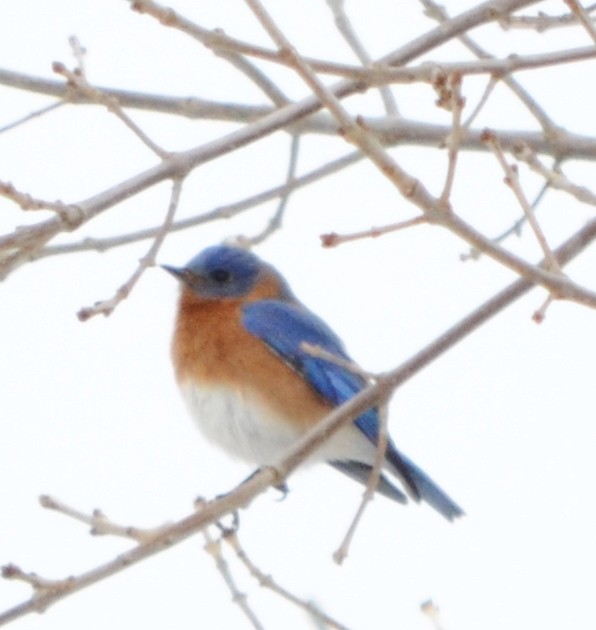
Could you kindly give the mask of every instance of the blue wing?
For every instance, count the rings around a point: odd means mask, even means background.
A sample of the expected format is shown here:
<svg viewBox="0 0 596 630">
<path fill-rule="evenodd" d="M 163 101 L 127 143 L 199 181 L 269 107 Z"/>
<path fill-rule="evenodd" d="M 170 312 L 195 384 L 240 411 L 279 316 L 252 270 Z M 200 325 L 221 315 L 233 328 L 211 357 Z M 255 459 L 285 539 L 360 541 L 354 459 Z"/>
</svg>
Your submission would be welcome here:
<svg viewBox="0 0 596 630">
<path fill-rule="evenodd" d="M 249 332 L 262 340 L 287 363 L 301 374 L 322 397 L 334 405 L 339 405 L 352 397 L 366 385 L 363 379 L 353 372 L 333 362 L 315 356 L 303 349 L 302 344 L 306 343 L 319 347 L 326 352 L 346 361 L 350 361 L 341 341 L 321 319 L 299 305 L 273 300 L 264 300 L 247 304 L 243 310 L 243 324 Z"/>
<path fill-rule="evenodd" d="M 307 343 L 319 347 L 328 353 L 346 361 L 350 361 L 341 341 L 329 327 L 318 317 L 299 304 L 270 300 L 265 300 L 247 304 L 243 309 L 243 324 L 250 333 L 261 339 L 288 364 L 302 375 L 313 388 L 326 400 L 337 407 L 351 398 L 365 387 L 366 383 L 362 377 L 335 362 L 314 356 L 303 348 L 302 343 Z M 355 424 L 370 441 L 376 445 L 379 433 L 378 409 L 371 408 L 355 420 Z M 387 458 L 395 467 L 415 499 L 419 497 L 418 489 L 407 466 L 393 445 L 389 444 Z M 362 467 L 354 465 L 349 473 L 342 464 L 342 471 L 353 476 L 365 477 Z"/>
<path fill-rule="evenodd" d="M 303 349 L 302 344 L 306 342 L 346 361 L 350 361 L 342 342 L 322 320 L 299 304 L 272 300 L 263 300 L 247 304 L 243 308 L 243 324 L 249 332 L 263 341 L 285 362 L 302 375 L 315 391 L 331 404 L 337 406 L 350 399 L 365 387 L 366 383 L 362 377 L 335 362 L 314 356 Z M 399 452 L 389 439 L 386 457 L 415 499 L 422 498 L 450 519 L 463 513 L 459 507 L 418 467 Z M 378 410 L 373 407 L 356 419 L 355 424 L 368 439 L 376 446 L 379 434 Z M 330 462 L 339 470 L 363 482 L 367 482 L 370 467 L 361 462 Z M 405 500 L 404 495 L 383 478 L 378 490 L 401 503 Z"/>
</svg>

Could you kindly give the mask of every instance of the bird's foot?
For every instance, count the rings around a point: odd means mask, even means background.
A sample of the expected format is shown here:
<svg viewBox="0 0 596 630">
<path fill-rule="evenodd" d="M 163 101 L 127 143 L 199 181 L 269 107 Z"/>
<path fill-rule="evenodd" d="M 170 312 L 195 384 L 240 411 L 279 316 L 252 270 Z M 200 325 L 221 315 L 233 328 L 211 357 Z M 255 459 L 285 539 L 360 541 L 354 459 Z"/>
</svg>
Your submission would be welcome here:
<svg viewBox="0 0 596 630">
<path fill-rule="evenodd" d="M 216 521 L 215 524 L 218 528 L 224 537 L 227 536 L 231 536 L 237 533 L 239 529 L 240 525 L 239 513 L 238 510 L 234 510 L 229 516 L 231 517 L 231 525 L 226 524 L 221 520 Z"/>
<path fill-rule="evenodd" d="M 277 500 L 281 502 L 281 501 L 285 500 L 287 496 L 289 493 L 289 488 L 286 482 L 281 482 L 283 483 L 273 486 L 274 489 L 281 493 L 281 495 Z"/>
</svg>

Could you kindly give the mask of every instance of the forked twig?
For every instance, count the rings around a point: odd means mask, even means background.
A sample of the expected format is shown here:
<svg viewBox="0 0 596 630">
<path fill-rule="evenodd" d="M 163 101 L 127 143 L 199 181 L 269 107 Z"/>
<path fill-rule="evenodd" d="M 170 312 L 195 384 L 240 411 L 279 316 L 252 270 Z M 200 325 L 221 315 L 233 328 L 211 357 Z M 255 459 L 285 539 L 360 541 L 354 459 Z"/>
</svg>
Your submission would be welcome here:
<svg viewBox="0 0 596 630">
<path fill-rule="evenodd" d="M 369 54 L 356 32 L 350 19 L 344 9 L 344 4 L 345 0 L 327 0 L 327 4 L 332 11 L 337 28 L 356 56 L 360 61 L 364 67 L 372 68 L 377 71 L 372 58 Z M 379 91 L 385 107 L 386 113 L 390 116 L 398 116 L 399 112 L 395 98 L 389 86 L 379 81 Z"/>
<path fill-rule="evenodd" d="M 42 610 L 63 598 L 125 569 L 142 560 L 186 539 L 208 525 L 216 522 L 225 515 L 247 504 L 256 496 L 269 487 L 278 485 L 326 440 L 336 431 L 388 396 L 392 391 L 411 378 L 468 335 L 529 291 L 535 285 L 527 278 L 520 278 L 495 295 L 401 365 L 386 374 L 382 380 L 368 386 L 353 398 L 334 410 L 294 445 L 276 467 L 268 467 L 259 471 L 232 492 L 209 504 L 202 510 L 164 527 L 159 534 L 149 541 L 138 545 L 109 562 L 77 576 L 58 582 L 59 587 L 35 593 L 31 598 L 16 606 L 0 613 L 0 626 L 33 612 Z M 562 266 L 575 257 L 596 238 L 596 220 L 592 220 L 559 247 L 554 253 Z M 16 571 L 24 573 L 12 563 L 6 577 L 12 577 Z"/>
<path fill-rule="evenodd" d="M 167 212 L 163 223 L 147 252 L 140 260 L 138 265 L 133 273 L 127 281 L 122 285 L 118 289 L 113 297 L 109 299 L 100 301 L 89 307 L 82 307 L 77 314 L 79 320 L 86 321 L 92 317 L 99 314 L 108 316 L 112 313 L 119 303 L 126 299 L 147 268 L 154 266 L 156 256 L 165 238 L 168 233 L 178 207 L 182 186 L 183 179 L 177 178 L 173 180 L 171 196 Z"/>
<path fill-rule="evenodd" d="M 255 613 L 249 604 L 245 593 L 241 592 L 233 576 L 230 568 L 222 552 L 221 539 L 214 539 L 207 526 L 203 531 L 203 536 L 205 540 L 204 550 L 213 558 L 217 569 L 226 584 L 232 595 L 232 599 L 252 625 L 257 630 L 264 630 L 264 627 Z"/>
<path fill-rule="evenodd" d="M 553 254 L 542 229 L 520 185 L 518 171 L 516 167 L 512 167 L 506 159 L 497 137 L 491 132 L 487 130 L 484 135 L 486 142 L 493 152 L 506 175 L 505 181 L 512 190 L 522 209 L 527 220 L 533 231 L 547 261 L 547 268 L 556 273 L 562 273 L 557 261 Z"/>
<path fill-rule="evenodd" d="M 276 582 L 271 575 L 264 573 L 251 559 L 244 548 L 240 543 L 237 530 L 225 530 L 222 536 L 223 541 L 228 544 L 253 578 L 258 581 L 261 586 L 268 589 L 300 608 L 306 611 L 312 618 L 317 620 L 336 630 L 348 630 L 347 626 L 335 620 L 311 602 L 299 598 Z"/>
<path fill-rule="evenodd" d="M 596 308 L 596 294 L 583 288 L 579 289 L 567 277 L 528 264 L 520 258 L 500 247 L 440 203 L 429 192 L 419 180 L 413 177 L 396 162 L 359 119 L 354 120 L 333 92 L 322 83 L 305 61 L 291 45 L 268 13 L 259 0 L 245 0 L 270 36 L 283 53 L 293 61 L 296 70 L 324 106 L 331 112 L 338 122 L 341 134 L 349 141 L 356 145 L 391 182 L 403 196 L 419 207 L 424 213 L 428 220 L 449 230 L 483 252 L 529 279 L 544 285 L 561 299 L 571 299 L 579 297 L 584 304 L 589 303 Z M 544 282 L 546 275 L 549 283 Z"/>
<path fill-rule="evenodd" d="M 53 67 L 54 72 L 66 78 L 70 89 L 75 92 L 79 92 L 84 95 L 92 102 L 103 105 L 110 112 L 117 116 L 133 133 L 137 137 L 152 151 L 161 158 L 166 157 L 169 153 L 160 147 L 146 134 L 142 130 L 124 111 L 115 97 L 104 93 L 91 85 L 83 74 L 77 71 L 71 71 L 63 64 L 59 62 L 54 62 Z"/>
</svg>

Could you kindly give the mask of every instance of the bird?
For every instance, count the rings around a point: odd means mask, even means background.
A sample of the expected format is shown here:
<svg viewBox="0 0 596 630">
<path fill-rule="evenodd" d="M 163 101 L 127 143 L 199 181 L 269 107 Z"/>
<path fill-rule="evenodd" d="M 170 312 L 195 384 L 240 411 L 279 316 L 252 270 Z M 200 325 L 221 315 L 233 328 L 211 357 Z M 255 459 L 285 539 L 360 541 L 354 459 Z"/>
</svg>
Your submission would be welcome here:
<svg viewBox="0 0 596 630">
<path fill-rule="evenodd" d="M 191 415 L 206 439 L 236 458 L 259 467 L 275 465 L 290 446 L 335 408 L 350 399 L 367 386 L 365 376 L 350 368 L 352 362 L 341 340 L 327 324 L 298 300 L 280 272 L 246 248 L 224 244 L 206 247 L 182 267 L 162 265 L 181 285 L 171 350 L 175 377 Z M 311 457 L 309 462 L 325 462 L 354 480 L 366 485 L 373 470 L 380 430 L 380 410 L 372 407 L 332 435 Z M 452 499 L 417 465 L 397 448 L 389 435 L 382 468 L 376 491 L 399 504 L 424 501 L 450 522 L 464 514 L 462 508 Z M 322 350 L 314 354 L 312 346 Z"/>
</svg>

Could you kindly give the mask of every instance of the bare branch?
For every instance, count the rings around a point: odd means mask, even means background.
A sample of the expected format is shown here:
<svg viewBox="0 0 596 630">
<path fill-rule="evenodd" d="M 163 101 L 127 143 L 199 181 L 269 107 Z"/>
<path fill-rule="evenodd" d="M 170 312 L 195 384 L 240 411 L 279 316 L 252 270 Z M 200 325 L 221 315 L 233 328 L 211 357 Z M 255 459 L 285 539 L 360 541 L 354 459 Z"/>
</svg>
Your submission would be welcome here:
<svg viewBox="0 0 596 630">
<path fill-rule="evenodd" d="M 260 89 L 263 105 L 249 105 L 240 89 L 229 103 L 93 87 L 87 79 L 85 49 L 75 38 L 70 39 L 75 64 L 54 66 L 65 80 L 55 81 L 0 69 L 0 85 L 45 95 L 47 106 L 25 105 L 28 116 L 9 114 L 19 119 L 0 128 L 6 132 L 66 104 L 99 106 L 87 113 L 104 122 L 103 107 L 116 114 L 155 155 L 152 168 L 131 165 L 133 176 L 119 182 L 101 180 L 105 190 L 79 201 L 64 185 L 76 190 L 81 181 L 55 181 L 63 172 L 42 161 L 30 163 L 51 177 L 25 189 L 22 181 L 34 181 L 11 171 L 18 162 L 7 162 L 0 194 L 7 202 L 11 233 L 0 235 L 0 280 L 23 264 L 44 257 L 93 249 L 100 251 L 150 238 L 145 256 L 113 297 L 81 311 L 81 318 L 110 313 L 128 294 L 153 262 L 168 233 L 234 216 L 267 200 L 277 203 L 269 218 L 243 238 L 253 244 L 265 240 L 285 223 L 293 190 L 367 158 L 417 212 L 408 212 L 398 194 L 392 196 L 398 213 L 390 224 L 351 233 L 322 235 L 326 247 L 383 235 L 420 224 L 434 224 L 462 238 L 472 250 L 470 256 L 488 255 L 517 274 L 515 281 L 401 365 L 379 377 L 343 361 L 342 366 L 361 375 L 368 385 L 362 393 L 334 412 L 271 468 L 257 472 L 251 481 L 178 522 L 147 529 L 118 525 L 97 509 L 89 515 L 46 496 L 42 505 L 89 525 L 93 534 L 129 538 L 130 550 L 107 563 L 76 576 L 52 581 L 11 564 L 3 569 L 3 576 L 26 583 L 31 589 L 29 601 L 0 614 L 0 624 L 46 607 L 198 532 L 204 532 L 207 548 L 243 613 L 256 629 L 262 626 L 235 580 L 235 560 L 220 543 L 227 542 L 258 582 L 310 613 L 318 624 L 345 628 L 280 586 L 251 562 L 237 540 L 237 532 L 225 531 L 219 540 L 206 528 L 225 515 L 248 505 L 257 494 L 280 483 L 334 432 L 372 406 L 383 406 L 395 389 L 533 287 L 542 286 L 532 318 L 541 323 L 555 299 L 563 298 L 596 308 L 596 290 L 565 277 L 560 268 L 596 238 L 595 218 L 565 243 L 552 252 L 557 237 L 543 234 L 534 209 L 549 188 L 559 189 L 575 199 L 596 206 L 596 192 L 567 178 L 559 166 L 567 159 L 596 160 L 596 137 L 567 132 L 577 122 L 553 118 L 547 102 L 522 86 L 519 72 L 571 63 L 574 72 L 582 60 L 596 60 L 596 46 L 495 58 L 475 41 L 477 26 L 494 25 L 479 32 L 499 39 L 499 50 L 530 49 L 536 42 L 507 37 L 506 28 L 555 28 L 570 24 L 586 31 L 595 43 L 594 6 L 583 7 L 577 0 L 565 0 L 572 12 L 559 16 L 520 16 L 519 10 L 539 4 L 537 0 L 487 0 L 452 18 L 433 0 L 420 0 L 438 24 L 380 58 L 373 60 L 359 37 L 359 24 L 351 23 L 341 0 L 329 0 L 339 29 L 362 65 L 302 56 L 267 13 L 265 0 L 246 0 L 276 45 L 264 47 L 204 27 L 153 0 L 128 0 L 131 8 L 170 28 L 178 41 L 188 35 L 239 71 L 231 74 Z M 292 139 L 288 167 L 279 185 L 268 188 L 249 181 L 250 193 L 232 203 L 215 202 L 209 211 L 174 221 L 184 179 L 197 168 L 250 146 L 267 151 L 278 138 L 262 142 L 280 130 Z M 492 189 L 458 207 L 465 183 L 473 183 L 474 167 L 461 151 L 494 152 L 525 215 L 494 240 L 483 226 L 491 220 L 485 205 Z M 85 234 L 101 234 L 106 221 L 93 221 L 107 210 L 117 223 L 120 203 L 166 180 L 174 182 L 169 206 L 159 226 L 140 208 L 130 233 L 119 233 L 114 221 L 110 238 L 84 238 Z M 233 124 L 213 127 L 169 119 L 175 132 L 192 129 L 182 143 L 207 131 L 210 140 L 183 152 L 168 153 L 134 124 L 128 108 Z M 336 556 L 339 562 L 347 555 L 350 541 L 379 481 L 386 440 L 384 413 L 376 461 L 357 513 Z M 513 253 L 519 244 L 503 240 L 529 222 L 545 258 L 540 262 Z M 516 167 L 507 163 L 507 151 L 545 180 L 541 193 L 532 205 L 526 198 Z M 321 161 L 316 148 L 335 150 L 346 139 L 356 151 L 299 176 L 298 159 Z M 425 156 L 437 158 L 437 149 L 445 150 L 446 168 L 437 179 L 407 146 L 423 147 Z M 521 104 L 532 114 L 537 131 L 504 128 L 517 122 L 505 107 Z M 405 101 L 413 93 L 429 97 L 409 120 L 398 115 L 394 94 Z M 275 77 L 302 78 L 305 98 L 293 103 Z M 38 125 L 49 132 L 62 115 L 47 117 L 4 138 L 19 141 Z M 370 89 L 381 93 L 385 111 L 378 117 L 356 115 L 370 105 Z M 432 95 L 429 86 L 439 92 L 439 104 L 449 112 L 423 118 Z M 464 98 L 476 84 L 482 91 L 471 114 L 464 110 Z M 493 136 L 473 127 L 480 111 L 489 118 Z M 443 64 L 442 59 L 459 49 L 458 38 L 467 48 L 459 60 Z M 92 144 L 74 148 L 92 162 L 97 156 Z M 438 609 L 430 602 L 424 610 L 439 629 Z M 330 361 L 339 361 L 316 347 L 311 352 Z M 327 136 L 319 143 L 304 138 L 305 133 Z M 503 111 L 493 107 L 501 96 L 507 100 Z M 511 93 L 493 90 L 500 82 L 510 87 Z M 392 85 L 419 84 L 413 89 L 392 89 Z M 363 203 L 364 226 L 373 224 Z M 209 81 L 200 81 L 199 90 L 212 89 Z M 552 40 L 537 43 L 537 47 L 552 47 Z M 341 183 L 357 184 L 346 174 Z M 54 195 L 67 201 L 46 201 Z M 340 80 L 327 86 L 329 76 Z M 449 124 L 433 124 L 435 118 Z"/>
<path fill-rule="evenodd" d="M 299 177 L 288 179 L 286 183 L 233 203 L 221 206 L 208 212 L 172 223 L 169 232 L 185 230 L 191 227 L 219 220 L 228 220 L 244 211 L 279 197 L 283 198 L 293 191 L 323 178 L 363 159 L 361 152 L 352 152 L 344 156 L 323 165 Z M 126 234 L 122 234 L 111 238 L 86 238 L 76 243 L 49 246 L 32 255 L 32 259 L 91 250 L 102 252 L 112 248 L 151 238 L 161 229 L 161 225 Z"/>
<path fill-rule="evenodd" d="M 386 404 L 379 407 L 380 425 L 374 463 L 368 479 L 366 487 L 363 493 L 361 502 L 351 523 L 339 547 L 333 554 L 334 561 L 338 564 L 342 564 L 345 559 L 348 555 L 350 546 L 359 524 L 369 503 L 374 499 L 375 494 L 381 475 L 382 468 L 386 455 L 388 443 L 388 412 Z"/>
<path fill-rule="evenodd" d="M 290 157 L 286 179 L 278 204 L 277 209 L 265 228 L 258 234 L 252 237 L 245 239 L 251 247 L 264 241 L 275 232 L 281 228 L 283 219 L 289 200 L 290 196 L 296 187 L 292 185 L 295 181 L 300 143 L 300 135 L 293 135 L 290 150 Z"/>
<path fill-rule="evenodd" d="M 541 10 L 536 16 L 532 15 L 510 15 L 504 16 L 500 21 L 501 26 L 505 29 L 531 29 L 541 33 L 545 32 L 552 29 L 577 25 L 577 17 L 572 13 L 568 13 L 557 15 L 549 15 Z"/>
<path fill-rule="evenodd" d="M 595 44 L 596 42 L 596 29 L 592 20 L 588 12 L 578 0 L 563 0 L 569 7 L 571 11 L 577 18 L 579 22 L 584 28 Z"/>
<path fill-rule="evenodd" d="M 76 205 L 72 205 L 59 201 L 48 201 L 32 197 L 30 194 L 18 190 L 9 182 L 0 182 L 0 195 L 16 203 L 22 210 L 27 211 L 50 210 L 56 213 L 60 218 L 74 229 L 80 225 L 82 218 L 80 210 Z"/>
<path fill-rule="evenodd" d="M 261 586 L 268 589 L 300 608 L 304 610 L 315 619 L 320 621 L 332 628 L 339 630 L 349 630 L 346 626 L 332 618 L 317 607 L 312 603 L 301 599 L 282 587 L 273 579 L 271 575 L 266 574 L 252 561 L 239 541 L 237 530 L 226 530 L 223 534 L 223 539 L 233 550 L 238 558 L 249 572 L 252 577 L 258 581 Z"/>
<path fill-rule="evenodd" d="M 132 540 L 138 543 L 146 543 L 151 541 L 157 536 L 162 534 L 165 526 L 152 529 L 142 529 L 132 526 L 126 526 L 120 525 L 107 518 L 105 514 L 100 510 L 96 508 L 90 515 L 68 505 L 52 496 L 47 495 L 43 495 L 38 498 L 43 508 L 54 510 L 68 517 L 83 523 L 89 525 L 91 534 L 99 536 L 106 535 L 116 536 Z"/>
<path fill-rule="evenodd" d="M 503 76 L 502 80 L 527 108 L 538 121 L 547 136 L 555 136 L 559 131 L 557 127 L 543 109 L 529 93 L 511 75 Z M 432 0 L 421 0 L 426 10 L 426 14 L 444 24 L 448 24 L 451 19 L 448 15 L 443 6 L 440 6 Z M 461 42 L 479 58 L 491 58 L 492 56 L 480 46 L 467 34 L 462 34 L 458 37 Z M 502 15 L 507 16 L 511 11 L 504 11 Z"/>
<path fill-rule="evenodd" d="M 62 102 L 57 102 L 43 107 L 24 116 L 12 122 L 0 127 L 0 134 L 9 131 L 27 123 L 34 119 L 42 116 L 64 105 Z"/>
<path fill-rule="evenodd" d="M 203 529 L 203 535 L 205 539 L 205 550 L 213 559 L 218 570 L 231 593 L 234 603 L 236 603 L 245 616 L 256 630 L 264 630 L 264 627 L 248 603 L 246 595 L 240 591 L 232 575 L 230 568 L 223 555 L 221 541 L 213 539 L 208 528 Z"/>
<path fill-rule="evenodd" d="M 500 243 L 512 235 L 520 236 L 523 225 L 527 222 L 527 218 L 525 214 L 523 214 L 518 220 L 514 222 L 512 226 L 494 238 L 494 242 Z M 542 187 L 538 194 L 535 197 L 530 207 L 533 213 L 535 211 L 547 192 L 550 186 L 547 181 Z M 481 252 L 471 247 L 469 253 L 460 255 L 460 260 L 465 261 L 471 259 L 476 260 L 481 257 Z"/>
<path fill-rule="evenodd" d="M 358 36 L 347 14 L 344 9 L 344 0 L 326 0 L 333 14 L 336 26 L 356 56 L 365 67 L 371 67 L 374 65 L 371 57 Z M 399 113 L 396 101 L 389 87 L 386 85 L 381 84 L 379 89 L 387 114 L 391 116 L 397 116 Z"/>
<path fill-rule="evenodd" d="M 334 353 L 327 350 L 319 345 L 313 344 L 306 342 L 302 342 L 300 345 L 300 349 L 313 357 L 318 358 L 341 367 L 348 371 L 360 376 L 365 382 L 372 382 L 375 380 L 376 376 L 370 372 L 366 371 L 353 361 L 342 357 Z"/>
<path fill-rule="evenodd" d="M 69 89 L 83 93 L 91 102 L 105 106 L 108 110 L 119 118 L 133 133 L 137 137 L 152 151 L 159 157 L 163 158 L 167 156 L 167 152 L 153 142 L 127 114 L 123 110 L 117 100 L 112 96 L 102 93 L 99 89 L 94 87 L 89 84 L 82 70 L 78 69 L 74 71 L 68 70 L 62 63 L 56 62 L 53 65 L 54 71 L 67 79 Z"/>
<path fill-rule="evenodd" d="M 474 247 L 490 256 L 521 275 L 543 286 L 560 298 L 569 300 L 596 307 L 596 293 L 576 285 L 564 277 L 529 264 L 491 241 L 452 212 L 450 208 L 444 206 L 427 191 L 423 184 L 401 168 L 376 139 L 363 125 L 361 121 L 355 121 L 333 93 L 322 83 L 290 44 L 258 0 L 245 0 L 273 40 L 288 57 L 293 60 L 298 73 L 337 120 L 345 138 L 360 148 L 379 169 L 395 186 L 403 196 L 421 209 L 429 221 L 448 229 L 462 238 Z"/>
<path fill-rule="evenodd" d="M 526 197 L 520 185 L 517 168 L 511 166 L 507 161 L 501 148 L 497 138 L 492 132 L 486 131 L 486 140 L 504 171 L 506 175 L 505 181 L 513 191 L 523 211 L 527 221 L 528 221 L 545 256 L 547 268 L 556 273 L 561 273 L 560 267 L 553 254 L 544 234 Z"/>
<path fill-rule="evenodd" d="M 592 205 L 596 205 L 596 194 L 587 187 L 575 184 L 569 180 L 559 168 L 548 169 L 538 158 L 536 154 L 526 145 L 521 145 L 514 150 L 514 154 L 516 158 L 524 162 L 535 172 L 541 175 L 546 181 L 550 187 L 567 192 L 579 201 L 585 203 Z"/>
<path fill-rule="evenodd" d="M 429 222 L 424 216 L 419 216 L 415 218 L 380 227 L 374 227 L 364 231 L 341 235 L 336 233 L 329 233 L 321 235 L 321 239 L 323 247 L 333 247 L 364 238 L 375 238 L 411 227 Z"/>
<path fill-rule="evenodd" d="M 184 540 L 238 508 L 246 506 L 260 493 L 272 486 L 277 486 L 335 432 L 373 406 L 382 404 L 393 391 L 487 321 L 530 290 L 534 285 L 529 279 L 521 278 L 491 298 L 408 360 L 367 387 L 354 397 L 333 411 L 322 421 L 311 429 L 289 449 L 285 457 L 275 466 L 261 469 L 230 493 L 208 504 L 199 512 L 195 512 L 177 522 L 161 527 L 156 537 L 140 544 L 111 561 L 78 576 L 51 583 L 46 589 L 42 585 L 32 598 L 0 614 L 0 626 L 32 612 L 38 612 L 69 595 L 123 570 L 160 551 Z M 596 220 L 592 220 L 557 249 L 555 253 L 561 267 L 576 256 L 596 238 Z M 13 564 L 3 569 L 3 576 L 10 578 L 26 574 Z"/>
<path fill-rule="evenodd" d="M 463 123 L 462 125 L 463 129 L 467 132 L 470 128 L 472 123 L 478 115 L 484 106 L 487 102 L 494 89 L 498 83 L 497 78 L 493 75 L 488 82 L 486 87 L 481 98 L 474 109 Z"/>
<path fill-rule="evenodd" d="M 461 76 L 456 74 L 449 75 L 445 84 L 446 96 L 441 97 L 438 102 L 438 106 L 447 108 L 452 114 L 452 130 L 445 142 L 448 152 L 448 167 L 443 190 L 438 201 L 439 205 L 446 207 L 450 202 L 451 191 L 453 186 L 458 155 L 463 132 L 461 117 L 465 101 L 461 94 Z"/>
<path fill-rule="evenodd" d="M 477 61 L 445 62 L 424 62 L 418 66 L 392 67 L 375 62 L 371 68 L 333 64 L 305 57 L 311 67 L 319 73 L 330 73 L 371 86 L 388 83 L 410 83 L 419 82 L 434 83 L 437 72 L 444 74 L 457 73 L 462 75 L 489 74 L 497 76 L 507 75 L 517 71 L 548 67 L 596 58 L 596 50 L 591 46 L 575 49 L 552 51 L 546 53 L 510 56 L 505 58 L 482 58 Z M 112 88 L 104 86 L 96 86 L 102 93 L 117 99 L 122 107 L 133 108 L 182 116 L 193 119 L 200 118 L 204 119 L 249 122 L 272 111 L 272 106 L 222 103 L 194 97 L 170 97 L 159 94 L 150 94 Z M 95 104 L 96 101 L 82 94 L 72 95 L 64 82 L 48 79 L 0 68 L 0 85 L 55 97 L 79 104 Z M 287 61 L 275 52 L 277 62 L 286 65 Z M 307 125 L 306 129 L 316 132 L 316 125 L 312 128 Z M 49 108 L 59 106 L 53 103 Z"/>
</svg>

